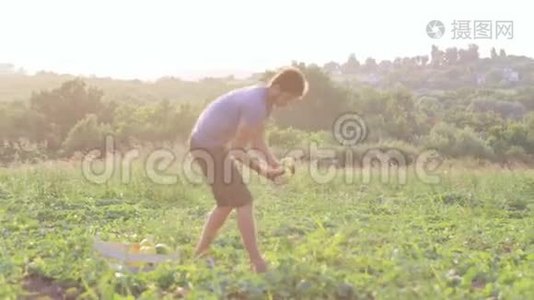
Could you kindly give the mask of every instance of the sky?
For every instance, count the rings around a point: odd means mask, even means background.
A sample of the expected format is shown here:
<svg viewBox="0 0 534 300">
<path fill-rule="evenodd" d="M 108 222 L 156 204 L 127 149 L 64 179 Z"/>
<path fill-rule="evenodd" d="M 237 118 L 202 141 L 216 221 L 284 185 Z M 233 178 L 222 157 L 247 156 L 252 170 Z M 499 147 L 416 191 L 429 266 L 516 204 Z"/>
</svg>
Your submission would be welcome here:
<svg viewBox="0 0 534 300">
<path fill-rule="evenodd" d="M 89 0 L 1 0 L 0 5 L 0 63 L 11 63 L 30 72 L 47 71 L 77 75 L 152 80 L 165 76 L 188 78 L 203 76 L 241 75 L 289 65 L 293 60 L 321 64 L 331 61 L 344 62 L 351 52 L 362 62 L 369 56 L 379 60 L 408 56 L 429 55 L 432 43 L 442 48 L 454 46 L 465 47 L 471 43 L 479 44 L 481 56 L 488 56 L 490 47 L 505 48 L 507 53 L 534 57 L 534 41 L 531 37 L 534 24 L 528 2 L 514 0 L 502 1 L 458 0 L 434 1 L 330 0 L 326 1 L 276 0 L 265 1 L 243 0 L 210 1 L 204 0 L 175 1 L 152 0 Z M 452 29 L 454 20 L 491 21 L 493 25 L 492 39 L 454 39 Z M 430 20 L 441 20 L 445 26 L 445 35 L 439 39 L 430 39 L 425 30 Z M 496 21 L 513 21 L 513 39 L 495 37 L 495 25 Z"/>
</svg>

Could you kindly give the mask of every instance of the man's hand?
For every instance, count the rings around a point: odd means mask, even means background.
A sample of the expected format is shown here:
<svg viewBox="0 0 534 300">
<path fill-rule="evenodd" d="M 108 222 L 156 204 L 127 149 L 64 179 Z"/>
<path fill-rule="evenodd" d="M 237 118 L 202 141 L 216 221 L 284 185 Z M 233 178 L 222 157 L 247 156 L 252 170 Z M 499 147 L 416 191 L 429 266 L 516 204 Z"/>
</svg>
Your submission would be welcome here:
<svg viewBox="0 0 534 300">
<path fill-rule="evenodd" d="M 267 271 L 268 269 L 268 265 L 266 261 L 262 258 L 261 259 L 257 259 L 253 261 L 251 261 L 252 266 L 252 270 L 257 273 L 263 273 Z"/>
<path fill-rule="evenodd" d="M 238 155 L 236 158 L 256 172 L 260 175 L 274 182 L 276 178 L 278 178 L 284 174 L 286 170 L 283 166 L 275 167 L 270 166 L 264 161 L 250 157 L 246 155 Z"/>
<path fill-rule="evenodd" d="M 283 167 L 279 167 L 275 168 L 269 167 L 266 171 L 266 177 L 271 180 L 274 181 L 285 173 L 285 168 Z"/>
<path fill-rule="evenodd" d="M 256 136 L 252 142 L 252 147 L 257 150 L 264 155 L 264 157 L 266 161 L 271 167 L 276 168 L 280 167 L 281 163 L 276 157 L 268 146 L 265 140 L 264 132 L 263 131 L 257 136 Z"/>
<path fill-rule="evenodd" d="M 276 183 L 275 179 L 280 178 L 286 172 L 286 168 L 278 161 L 265 142 L 265 130 L 263 125 L 256 128 L 245 127 L 241 127 L 238 131 L 232 143 L 232 147 L 231 148 L 239 151 L 233 152 L 233 157 L 242 163 L 246 165 L 259 174 Z M 252 144 L 252 149 L 259 151 L 262 155 L 262 159 L 256 159 L 248 155 L 245 150 L 249 144 Z"/>
</svg>

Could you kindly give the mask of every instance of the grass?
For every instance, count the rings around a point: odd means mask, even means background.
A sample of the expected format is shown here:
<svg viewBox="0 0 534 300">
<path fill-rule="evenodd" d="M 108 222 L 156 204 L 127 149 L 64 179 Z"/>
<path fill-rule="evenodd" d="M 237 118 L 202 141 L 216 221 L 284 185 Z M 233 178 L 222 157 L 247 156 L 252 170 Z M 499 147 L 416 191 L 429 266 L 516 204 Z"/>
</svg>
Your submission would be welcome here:
<svg viewBox="0 0 534 300">
<path fill-rule="evenodd" d="M 251 186 L 255 200 L 261 247 L 272 268 L 264 275 L 251 274 L 233 217 L 213 245 L 212 255 L 216 262 L 212 270 L 204 260 L 192 260 L 191 255 L 205 217 L 214 203 L 206 186 L 181 182 L 171 185 L 154 185 L 137 167 L 131 181 L 125 184 L 116 179 L 101 185 L 86 182 L 76 165 L 53 163 L 0 170 L 0 299 L 29 298 L 31 292 L 54 298 L 45 288 L 55 286 L 65 298 L 98 299 L 154 299 L 179 297 L 181 287 L 189 290 L 187 298 L 284 299 L 524 299 L 534 298 L 534 173 L 530 171 L 470 170 L 453 169 L 441 174 L 441 184 L 426 185 L 409 173 L 407 185 L 385 184 L 376 179 L 366 184 L 356 177 L 356 183 L 346 184 L 340 177 L 327 184 L 317 184 L 303 171 L 286 186 L 277 187 L 255 179 Z M 104 239 L 123 241 L 138 241 L 150 235 L 180 251 L 180 262 L 160 265 L 155 271 L 136 274 L 118 273 L 92 251 L 91 244 L 96 233 Z"/>
</svg>

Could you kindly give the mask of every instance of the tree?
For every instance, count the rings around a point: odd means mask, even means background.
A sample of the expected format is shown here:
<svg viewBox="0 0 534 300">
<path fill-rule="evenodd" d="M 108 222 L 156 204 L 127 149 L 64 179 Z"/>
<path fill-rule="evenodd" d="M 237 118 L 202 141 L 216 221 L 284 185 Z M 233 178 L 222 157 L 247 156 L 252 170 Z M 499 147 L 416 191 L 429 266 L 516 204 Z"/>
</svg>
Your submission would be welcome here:
<svg viewBox="0 0 534 300">
<path fill-rule="evenodd" d="M 414 132 L 417 128 L 414 115 L 416 106 L 412 94 L 409 89 L 401 86 L 386 94 L 386 103 L 381 113 L 384 119 L 384 128 L 390 137 L 401 140 L 411 142 L 414 136 Z"/>
<path fill-rule="evenodd" d="M 478 45 L 474 44 L 470 44 L 468 47 L 469 59 L 470 57 L 471 61 L 477 61 L 479 58 L 479 49 Z"/>
<path fill-rule="evenodd" d="M 444 60 L 445 54 L 443 51 L 439 50 L 438 46 L 432 45 L 431 58 L 431 64 L 436 67 L 441 66 Z"/>
<path fill-rule="evenodd" d="M 491 148 L 470 128 L 460 129 L 451 124 L 445 123 L 439 123 L 434 126 L 429 134 L 425 139 L 425 147 L 433 149 L 439 149 L 440 153 L 452 157 L 459 157 L 466 156 L 484 159 L 493 159 L 494 154 Z"/>
<path fill-rule="evenodd" d="M 402 60 L 402 65 L 405 67 L 410 68 L 415 66 L 416 64 L 412 58 L 408 57 L 404 57 Z"/>
<path fill-rule="evenodd" d="M 420 55 L 414 57 L 414 58 L 416 65 L 421 65 L 422 56 L 418 56 Z"/>
<path fill-rule="evenodd" d="M 339 63 L 332 61 L 327 63 L 323 66 L 323 70 L 328 73 L 332 73 L 336 72 L 341 71 L 341 66 Z"/>
<path fill-rule="evenodd" d="M 370 57 L 366 59 L 365 64 L 365 69 L 368 71 L 375 71 L 378 67 L 378 66 L 375 59 Z"/>
<path fill-rule="evenodd" d="M 391 61 L 387 60 L 383 60 L 379 63 L 378 67 L 383 71 L 390 71 L 392 68 L 393 67 L 393 63 Z"/>
<path fill-rule="evenodd" d="M 502 57 L 506 57 L 507 55 L 504 49 L 500 49 L 500 51 L 499 56 Z"/>
<path fill-rule="evenodd" d="M 498 57 L 497 52 L 495 48 L 496 47 L 492 47 L 491 52 L 491 59 L 496 59 Z"/>
<path fill-rule="evenodd" d="M 342 65 L 342 70 L 344 74 L 353 74 L 357 72 L 360 66 L 360 64 L 358 60 L 356 58 L 355 54 L 351 54 L 348 59 L 347 62 Z"/>
<path fill-rule="evenodd" d="M 348 91 L 336 84 L 321 68 L 299 64 L 299 69 L 303 72 L 309 83 L 309 91 L 303 100 L 283 110 L 278 110 L 274 111 L 273 116 L 276 123 L 283 128 L 292 126 L 297 129 L 308 130 L 330 130 L 336 118 L 341 114 L 350 110 L 350 100 Z M 270 77 L 271 72 L 265 74 L 266 79 Z"/>
<path fill-rule="evenodd" d="M 445 52 L 445 63 L 448 65 L 455 65 L 458 61 L 458 49 L 455 47 L 450 47 L 452 48 L 447 48 Z"/>
<path fill-rule="evenodd" d="M 510 119 L 517 120 L 523 118 L 525 113 L 526 109 L 522 103 L 518 102 L 506 101 L 490 99 L 482 98 L 478 98 L 473 100 L 471 106 L 471 110 L 475 112 L 493 112 L 499 114 L 502 118 L 506 119 Z"/>
<path fill-rule="evenodd" d="M 191 105 L 186 103 L 180 105 L 175 109 L 173 117 L 171 123 L 172 124 L 171 129 L 174 134 L 173 138 L 180 138 L 183 140 L 187 139 L 193 127 L 197 117 L 200 113 L 200 109 Z"/>
<path fill-rule="evenodd" d="M 526 149 L 528 153 L 534 154 L 534 113 L 531 112 L 525 119 L 526 127 L 528 132 L 527 137 L 527 145 L 525 149 Z"/>
<path fill-rule="evenodd" d="M 81 120 L 71 129 L 62 145 L 63 153 L 66 155 L 70 155 L 76 151 L 81 151 L 102 150 L 103 148 L 104 137 L 107 129 L 103 126 L 99 124 L 97 116 L 93 114 L 88 114 L 85 118 Z"/>
<path fill-rule="evenodd" d="M 58 141 L 62 141 L 67 135 L 69 131 L 78 121 L 82 119 L 88 114 L 96 114 L 102 109 L 102 103 L 101 101 L 103 94 L 101 90 L 94 88 L 88 88 L 84 82 L 79 79 L 64 82 L 59 88 L 48 91 L 42 91 L 39 93 L 35 93 L 31 96 L 30 103 L 30 108 L 35 111 L 43 115 Z M 48 145 L 53 148 L 60 145 L 52 143 Z"/>
<path fill-rule="evenodd" d="M 393 62 L 393 66 L 397 68 L 400 68 L 402 65 L 402 59 L 400 57 L 396 57 Z"/>
<path fill-rule="evenodd" d="M 478 46 L 475 44 L 470 44 L 467 49 L 460 49 L 458 52 L 458 61 L 461 63 L 465 63 L 476 62 L 479 58 Z"/>
<path fill-rule="evenodd" d="M 421 64 L 422 66 L 426 66 L 429 60 L 429 59 L 428 55 L 423 55 L 425 56 L 421 56 Z"/>
</svg>

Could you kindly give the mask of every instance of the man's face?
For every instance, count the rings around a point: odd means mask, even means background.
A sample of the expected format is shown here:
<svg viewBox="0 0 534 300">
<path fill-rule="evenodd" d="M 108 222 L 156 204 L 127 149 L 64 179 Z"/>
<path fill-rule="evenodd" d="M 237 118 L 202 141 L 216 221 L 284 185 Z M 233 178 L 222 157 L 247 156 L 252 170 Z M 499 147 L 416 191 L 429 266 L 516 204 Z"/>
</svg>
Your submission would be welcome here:
<svg viewBox="0 0 534 300">
<path fill-rule="evenodd" d="M 282 92 L 276 97 L 275 104 L 278 107 L 284 107 L 298 99 L 299 97 L 289 93 L 283 92 Z"/>
<path fill-rule="evenodd" d="M 294 101 L 300 99 L 300 97 L 290 93 L 282 91 L 279 87 L 278 85 L 274 85 L 269 88 L 269 97 L 271 100 L 274 106 L 279 107 L 284 107 L 291 103 L 296 102 Z"/>
</svg>

